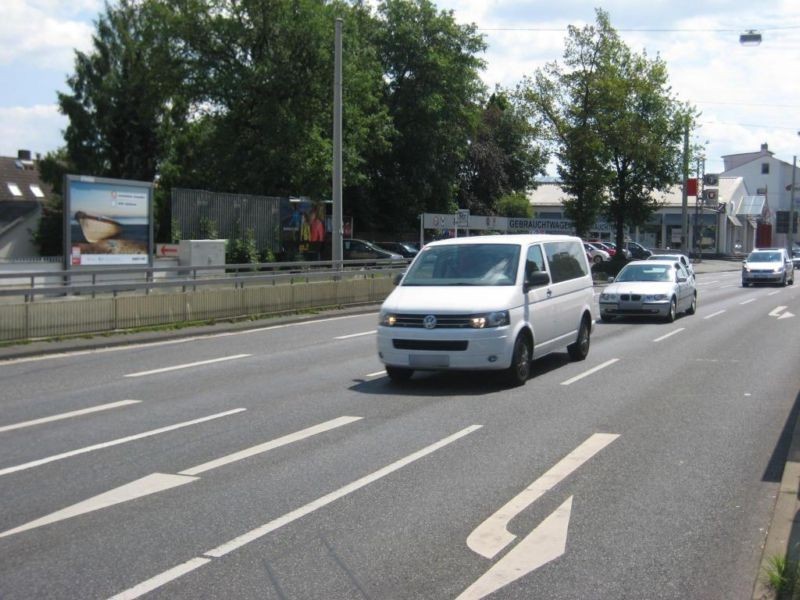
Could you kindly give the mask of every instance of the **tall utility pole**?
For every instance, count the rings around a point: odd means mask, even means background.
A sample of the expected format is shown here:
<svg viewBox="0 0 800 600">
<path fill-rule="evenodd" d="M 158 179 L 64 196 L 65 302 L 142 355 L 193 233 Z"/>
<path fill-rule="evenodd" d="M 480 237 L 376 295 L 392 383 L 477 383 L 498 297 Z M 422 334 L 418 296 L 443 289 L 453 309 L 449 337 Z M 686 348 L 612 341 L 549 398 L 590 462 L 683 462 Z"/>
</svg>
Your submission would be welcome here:
<svg viewBox="0 0 800 600">
<path fill-rule="evenodd" d="M 794 232 L 794 228 L 796 215 L 795 210 L 795 196 L 796 174 L 796 166 L 797 158 L 796 154 L 793 158 L 792 179 L 791 185 L 790 200 L 789 225 L 788 234 L 788 251 L 790 256 L 793 256 Z"/>
<path fill-rule="evenodd" d="M 334 77 L 333 153 L 333 182 L 332 199 L 333 203 L 332 228 L 332 257 L 335 269 L 342 269 L 343 246 L 342 175 L 342 18 L 337 18 L 335 22 L 335 54 Z"/>
<path fill-rule="evenodd" d="M 689 165 L 689 124 L 687 123 L 685 127 L 684 136 L 683 161 L 683 180 L 682 203 L 681 238 L 681 251 L 687 254 L 688 226 L 689 219 L 688 216 L 688 191 Z"/>
</svg>

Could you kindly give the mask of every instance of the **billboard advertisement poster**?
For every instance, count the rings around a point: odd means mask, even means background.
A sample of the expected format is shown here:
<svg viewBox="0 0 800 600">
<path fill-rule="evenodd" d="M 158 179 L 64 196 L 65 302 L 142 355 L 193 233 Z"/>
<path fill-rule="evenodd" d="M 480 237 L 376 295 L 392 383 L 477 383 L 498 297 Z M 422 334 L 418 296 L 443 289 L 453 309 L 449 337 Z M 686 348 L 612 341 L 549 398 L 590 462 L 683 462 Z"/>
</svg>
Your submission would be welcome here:
<svg viewBox="0 0 800 600">
<path fill-rule="evenodd" d="M 65 255 L 70 257 L 67 267 L 118 265 L 151 265 L 153 231 L 152 214 L 152 183 L 145 182 L 67 175 L 65 185 Z"/>
</svg>

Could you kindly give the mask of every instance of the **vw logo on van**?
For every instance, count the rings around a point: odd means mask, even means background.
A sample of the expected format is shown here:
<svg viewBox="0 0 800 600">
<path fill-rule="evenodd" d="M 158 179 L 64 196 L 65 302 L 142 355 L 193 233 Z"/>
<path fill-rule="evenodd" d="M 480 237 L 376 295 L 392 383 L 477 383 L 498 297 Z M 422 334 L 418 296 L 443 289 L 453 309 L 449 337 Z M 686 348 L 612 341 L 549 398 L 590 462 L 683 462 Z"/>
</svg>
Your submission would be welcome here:
<svg viewBox="0 0 800 600">
<path fill-rule="evenodd" d="M 426 315 L 423 320 L 423 324 L 424 328 L 428 329 L 432 329 L 436 327 L 437 323 L 436 317 L 433 315 Z"/>
</svg>

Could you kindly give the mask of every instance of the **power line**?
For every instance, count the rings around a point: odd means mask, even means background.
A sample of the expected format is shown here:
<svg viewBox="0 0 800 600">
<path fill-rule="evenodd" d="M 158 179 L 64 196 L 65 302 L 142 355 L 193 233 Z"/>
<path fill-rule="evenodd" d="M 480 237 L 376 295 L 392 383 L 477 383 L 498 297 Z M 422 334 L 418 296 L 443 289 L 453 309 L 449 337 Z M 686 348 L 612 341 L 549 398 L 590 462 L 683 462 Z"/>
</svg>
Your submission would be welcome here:
<svg viewBox="0 0 800 600">
<path fill-rule="evenodd" d="M 695 33 L 740 33 L 743 29 L 711 28 L 615 28 L 615 31 L 624 32 L 668 33 L 680 32 Z M 520 31 L 543 32 L 562 32 L 566 31 L 566 27 L 556 28 L 526 27 L 498 27 L 494 28 L 486 27 L 477 27 L 477 31 Z M 756 30 L 762 32 L 800 29 L 800 25 L 791 25 L 793 26 L 762 28 Z"/>
</svg>

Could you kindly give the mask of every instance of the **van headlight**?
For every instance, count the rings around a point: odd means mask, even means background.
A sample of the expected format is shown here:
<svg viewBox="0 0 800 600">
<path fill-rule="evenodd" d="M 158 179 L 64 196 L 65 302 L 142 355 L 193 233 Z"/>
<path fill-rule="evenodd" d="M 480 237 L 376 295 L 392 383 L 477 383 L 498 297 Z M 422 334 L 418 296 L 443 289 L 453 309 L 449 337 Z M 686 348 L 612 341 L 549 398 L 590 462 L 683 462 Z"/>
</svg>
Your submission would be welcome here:
<svg viewBox="0 0 800 600">
<path fill-rule="evenodd" d="M 397 316 L 392 313 L 388 313 L 381 312 L 379 319 L 379 324 L 383 326 L 392 327 L 397 323 Z"/>
<path fill-rule="evenodd" d="M 477 329 L 506 326 L 510 323 L 509 311 L 496 311 L 490 313 L 475 315 L 471 316 L 469 322 L 471 327 Z"/>
</svg>

